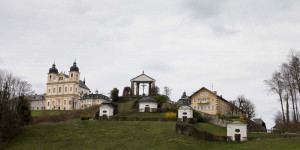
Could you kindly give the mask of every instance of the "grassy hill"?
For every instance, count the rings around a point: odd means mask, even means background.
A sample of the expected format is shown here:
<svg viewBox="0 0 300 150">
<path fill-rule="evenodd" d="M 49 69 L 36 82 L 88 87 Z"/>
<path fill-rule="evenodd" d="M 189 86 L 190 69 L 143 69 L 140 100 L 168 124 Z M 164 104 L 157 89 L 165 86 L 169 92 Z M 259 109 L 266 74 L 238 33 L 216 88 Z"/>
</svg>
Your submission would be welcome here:
<svg viewBox="0 0 300 150">
<path fill-rule="evenodd" d="M 291 138 L 281 139 L 277 138 L 265 140 L 242 142 L 244 143 L 211 142 L 203 141 L 192 137 L 175 134 L 174 130 L 175 126 L 175 122 L 137 121 L 100 121 L 96 120 L 92 121 L 78 121 L 73 122 L 52 124 L 43 124 L 30 126 L 24 133 L 18 136 L 12 141 L 7 144 L 3 149 L 24 149 L 28 150 L 33 149 L 93 149 L 219 149 L 237 149 L 241 150 L 246 149 L 281 149 L 295 149 L 300 148 L 300 138 Z M 206 127 L 206 130 L 213 130 L 209 124 L 201 124 L 197 127 Z M 220 133 L 224 131 L 217 131 Z"/>
</svg>

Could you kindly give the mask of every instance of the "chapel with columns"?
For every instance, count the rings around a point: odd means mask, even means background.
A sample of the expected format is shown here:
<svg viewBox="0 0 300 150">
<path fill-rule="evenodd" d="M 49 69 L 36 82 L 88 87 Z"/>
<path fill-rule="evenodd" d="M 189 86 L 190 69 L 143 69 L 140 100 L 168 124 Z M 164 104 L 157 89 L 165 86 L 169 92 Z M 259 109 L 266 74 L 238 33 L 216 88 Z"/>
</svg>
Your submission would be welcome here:
<svg viewBox="0 0 300 150">
<path fill-rule="evenodd" d="M 148 94 L 150 93 L 151 89 L 155 88 L 155 82 L 156 80 L 145 74 L 143 70 L 142 74 L 130 80 L 131 82 L 131 87 L 132 95 L 135 96 L 140 96 L 140 87 L 141 85 L 143 89 L 143 94 L 141 96 L 145 96 L 144 90 L 145 86 L 148 86 Z"/>
</svg>

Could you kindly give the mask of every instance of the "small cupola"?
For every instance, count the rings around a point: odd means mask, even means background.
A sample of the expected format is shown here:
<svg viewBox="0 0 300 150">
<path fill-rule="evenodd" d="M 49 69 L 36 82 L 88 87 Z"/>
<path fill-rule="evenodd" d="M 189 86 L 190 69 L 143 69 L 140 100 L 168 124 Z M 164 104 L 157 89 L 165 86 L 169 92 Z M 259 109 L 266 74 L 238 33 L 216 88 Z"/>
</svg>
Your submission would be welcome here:
<svg viewBox="0 0 300 150">
<path fill-rule="evenodd" d="M 73 66 L 70 67 L 70 72 L 73 71 L 79 72 L 79 67 L 78 69 L 76 61 L 74 61 Z"/>
<path fill-rule="evenodd" d="M 55 63 L 51 66 L 53 67 L 49 69 L 49 73 L 53 73 L 58 74 L 58 69 L 56 67 Z"/>
</svg>

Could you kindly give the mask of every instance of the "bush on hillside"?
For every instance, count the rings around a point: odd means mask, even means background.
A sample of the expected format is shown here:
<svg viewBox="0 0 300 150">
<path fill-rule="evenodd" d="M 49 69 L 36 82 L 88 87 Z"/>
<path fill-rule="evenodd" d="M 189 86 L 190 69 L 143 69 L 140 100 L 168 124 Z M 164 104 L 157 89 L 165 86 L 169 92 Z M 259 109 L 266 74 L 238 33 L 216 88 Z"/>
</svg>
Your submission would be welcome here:
<svg viewBox="0 0 300 150">
<path fill-rule="evenodd" d="M 176 118 L 176 116 L 177 114 L 173 112 L 168 112 L 166 113 L 165 114 L 166 118 Z"/>
<path fill-rule="evenodd" d="M 112 88 L 114 89 L 110 91 L 112 92 L 109 93 L 111 93 L 110 98 L 111 98 L 113 102 L 118 102 L 119 98 L 119 90 L 116 88 Z"/>
<path fill-rule="evenodd" d="M 158 108 L 160 108 L 164 105 L 162 104 L 168 101 L 168 96 L 164 95 L 159 95 L 157 96 L 151 96 L 151 98 L 155 98 L 153 99 L 157 100 L 158 104 Z"/>
<path fill-rule="evenodd" d="M 91 119 L 91 116 L 89 115 L 81 115 L 80 118 L 82 120 L 87 120 Z"/>
</svg>

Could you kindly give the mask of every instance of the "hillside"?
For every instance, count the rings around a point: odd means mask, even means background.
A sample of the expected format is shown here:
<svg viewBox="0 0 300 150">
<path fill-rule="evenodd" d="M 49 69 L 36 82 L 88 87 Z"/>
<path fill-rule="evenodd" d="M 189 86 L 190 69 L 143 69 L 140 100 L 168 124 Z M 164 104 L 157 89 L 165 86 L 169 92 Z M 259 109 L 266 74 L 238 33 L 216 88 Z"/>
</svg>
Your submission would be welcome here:
<svg viewBox="0 0 300 150">
<path fill-rule="evenodd" d="M 30 126 L 24 133 L 17 137 L 12 141 L 8 143 L 4 149 L 63 149 L 225 149 L 237 149 L 241 150 L 246 149 L 295 149 L 300 147 L 300 138 L 272 139 L 266 140 L 243 142 L 244 143 L 211 142 L 203 141 L 192 137 L 175 134 L 174 130 L 175 122 L 135 121 L 100 121 L 96 120 L 92 121 L 78 121 L 73 122 L 52 124 L 43 124 Z"/>
</svg>

